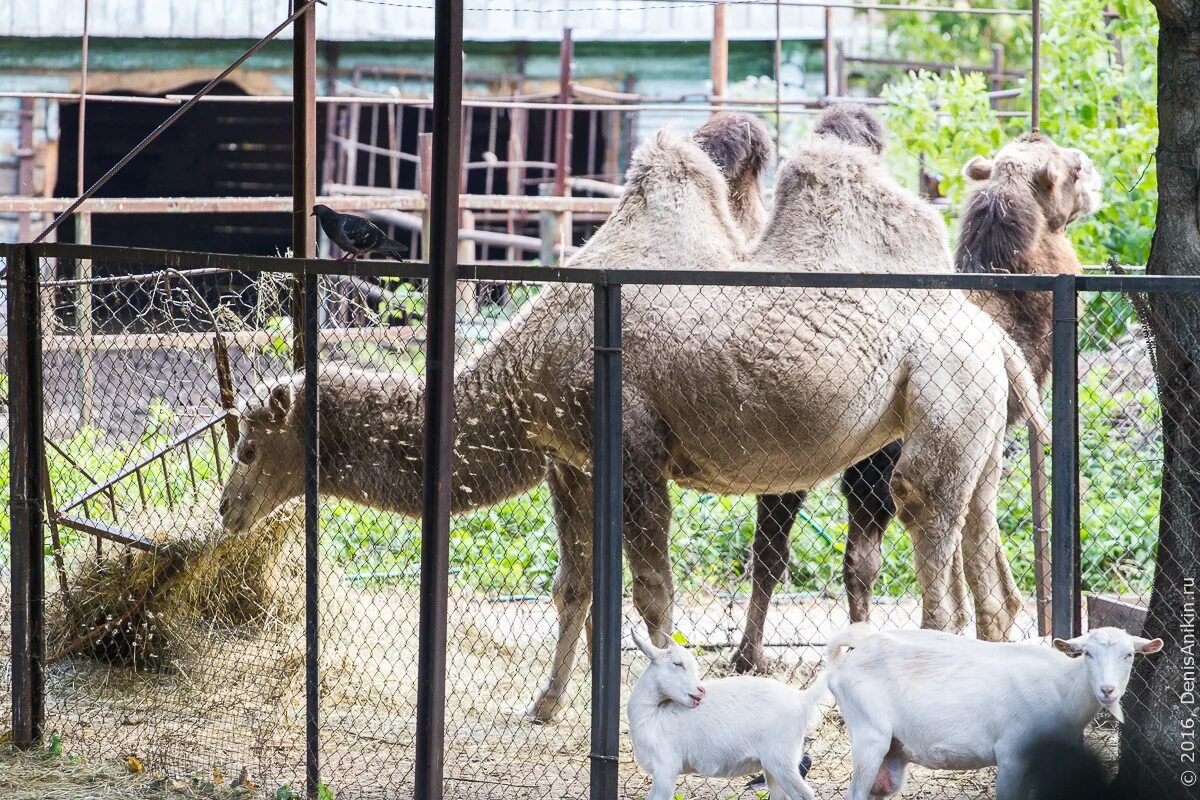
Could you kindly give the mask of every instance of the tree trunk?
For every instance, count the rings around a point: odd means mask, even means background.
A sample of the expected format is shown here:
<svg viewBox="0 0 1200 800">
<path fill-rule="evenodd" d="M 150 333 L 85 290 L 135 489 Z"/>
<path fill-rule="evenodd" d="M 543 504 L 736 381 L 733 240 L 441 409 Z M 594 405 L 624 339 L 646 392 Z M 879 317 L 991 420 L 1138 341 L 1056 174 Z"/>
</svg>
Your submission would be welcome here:
<svg viewBox="0 0 1200 800">
<path fill-rule="evenodd" d="M 1159 540 L 1154 584 L 1144 636 L 1164 638 L 1166 645 L 1162 653 L 1138 659 L 1124 706 L 1127 720 L 1121 728 L 1120 786 L 1126 798 L 1196 798 L 1198 710 L 1195 701 L 1195 584 L 1200 558 L 1200 294 L 1157 294 L 1151 296 L 1149 321 L 1157 351 L 1157 374 L 1163 419 L 1164 456 Z M 1158 102 L 1160 137 L 1157 155 L 1159 202 L 1148 271 L 1157 275 L 1200 275 L 1200 72 L 1200 0 L 1155 0 L 1160 20 Z"/>
</svg>

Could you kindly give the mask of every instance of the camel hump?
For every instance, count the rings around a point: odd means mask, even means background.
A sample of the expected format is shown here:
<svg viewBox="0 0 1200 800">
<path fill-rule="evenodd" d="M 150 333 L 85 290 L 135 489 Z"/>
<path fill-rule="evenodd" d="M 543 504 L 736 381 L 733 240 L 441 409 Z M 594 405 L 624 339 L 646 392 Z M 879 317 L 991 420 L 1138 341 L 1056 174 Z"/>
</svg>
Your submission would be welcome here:
<svg viewBox="0 0 1200 800">
<path fill-rule="evenodd" d="M 721 170 L 726 179 L 733 181 L 743 177 L 758 177 L 772 157 L 773 147 L 769 133 L 764 123 L 756 117 L 743 113 L 720 112 L 694 131 L 692 139 Z"/>
<path fill-rule="evenodd" d="M 626 177 L 625 195 L 638 194 L 650 196 L 660 189 L 689 185 L 707 192 L 724 205 L 727 191 L 726 182 L 718 167 L 697 144 L 688 137 L 672 130 L 664 129 L 638 147 L 631 158 Z"/>
</svg>

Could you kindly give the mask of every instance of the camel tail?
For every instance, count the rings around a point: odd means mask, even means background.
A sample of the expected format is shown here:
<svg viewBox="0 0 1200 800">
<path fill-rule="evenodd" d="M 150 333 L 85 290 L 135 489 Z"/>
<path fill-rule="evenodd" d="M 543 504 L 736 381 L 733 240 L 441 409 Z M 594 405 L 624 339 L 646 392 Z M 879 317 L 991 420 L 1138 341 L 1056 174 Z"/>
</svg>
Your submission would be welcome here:
<svg viewBox="0 0 1200 800">
<path fill-rule="evenodd" d="M 1050 631 L 1050 560 L 1049 545 L 1050 511 L 1046 496 L 1049 479 L 1045 457 L 1046 448 L 1050 443 L 1050 424 L 1041 401 L 1041 392 L 1018 345 L 1007 336 L 1003 336 L 1002 345 L 1009 382 L 1009 420 L 1023 419 L 1028 425 L 1030 435 L 1031 507 L 1033 515 L 1035 555 L 1035 577 L 1039 635 L 1047 635 Z"/>
<path fill-rule="evenodd" d="M 1050 435 L 1050 423 L 1041 403 L 1041 394 L 1028 363 L 1018 345 L 1006 335 L 1001 342 L 1009 384 L 1009 420 L 1022 419 L 1029 425 L 1037 440 L 1048 443 Z"/>
</svg>

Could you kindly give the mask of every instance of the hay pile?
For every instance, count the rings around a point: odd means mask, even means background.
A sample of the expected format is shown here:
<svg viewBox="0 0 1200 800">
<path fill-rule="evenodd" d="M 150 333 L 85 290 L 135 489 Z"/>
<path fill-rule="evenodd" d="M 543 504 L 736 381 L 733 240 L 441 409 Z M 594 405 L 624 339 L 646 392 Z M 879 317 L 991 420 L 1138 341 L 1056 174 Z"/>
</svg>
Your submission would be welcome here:
<svg viewBox="0 0 1200 800">
<path fill-rule="evenodd" d="M 157 538 L 162 544 L 151 553 L 107 546 L 104 558 L 83 557 L 69 580 L 70 592 L 59 601 L 60 609 L 48 615 L 48 662 L 83 656 L 102 662 L 153 670 L 168 669 L 187 647 L 186 638 L 233 631 L 250 623 L 261 623 L 270 616 L 297 619 L 302 612 L 294 591 L 280 591 L 281 587 L 303 585 L 280 575 L 281 569 L 296 566 L 298 558 L 282 558 L 286 545 L 299 543 L 295 534 L 300 528 L 295 510 L 274 515 L 245 534 L 231 537 L 210 524 L 196 521 L 214 519 L 191 511 L 188 517 L 175 520 L 159 517 Z"/>
<path fill-rule="evenodd" d="M 51 755 L 44 751 L 26 753 L 16 752 L 6 747 L 0 753 L 0 795 L 9 800 L 157 800 L 229 800 L 250 798 L 253 792 L 240 786 L 216 784 L 206 780 L 172 779 L 146 772 L 132 772 L 127 764 L 115 759 L 94 765 L 76 758 Z"/>
</svg>

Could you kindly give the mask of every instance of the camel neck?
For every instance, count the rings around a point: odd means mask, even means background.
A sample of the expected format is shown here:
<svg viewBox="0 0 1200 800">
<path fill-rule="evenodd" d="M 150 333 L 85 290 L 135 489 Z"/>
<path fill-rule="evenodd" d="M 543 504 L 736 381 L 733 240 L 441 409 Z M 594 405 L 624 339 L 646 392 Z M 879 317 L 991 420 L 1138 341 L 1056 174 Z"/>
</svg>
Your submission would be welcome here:
<svg viewBox="0 0 1200 800">
<path fill-rule="evenodd" d="M 342 385 L 325 387 L 321 410 L 322 489 L 331 495 L 410 516 L 420 515 L 424 466 L 424 387 L 416 380 L 387 375 L 352 376 Z M 453 434 L 452 510 L 461 511 L 497 502 L 532 488 L 543 477 L 545 454 L 533 444 L 531 421 L 522 386 L 506 358 L 510 353 L 492 348 L 474 365 L 460 371 L 454 382 L 455 416 Z"/>
</svg>

